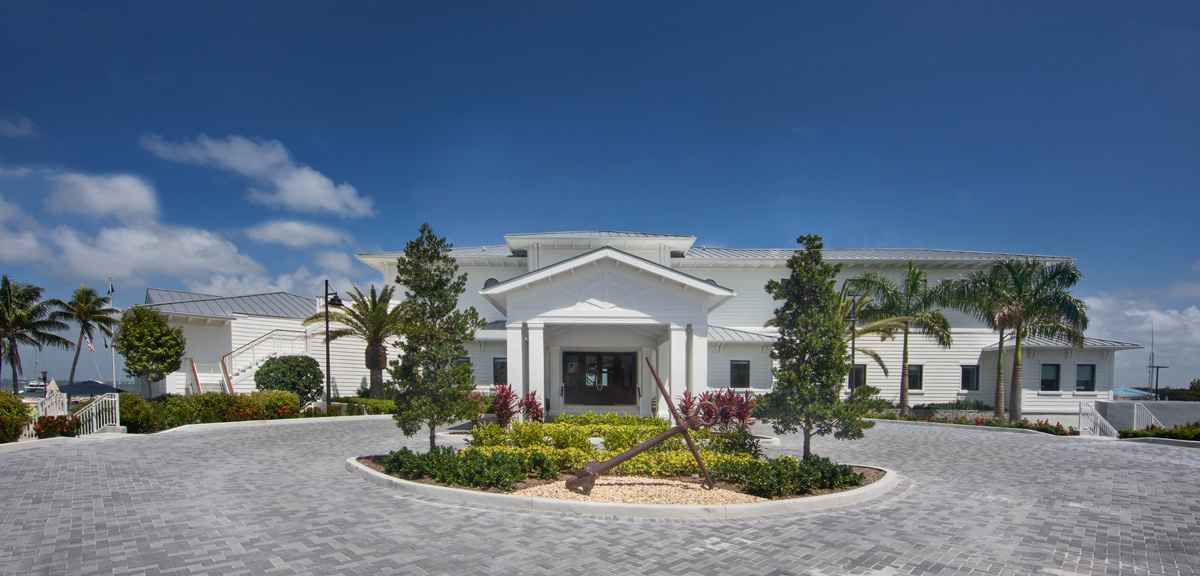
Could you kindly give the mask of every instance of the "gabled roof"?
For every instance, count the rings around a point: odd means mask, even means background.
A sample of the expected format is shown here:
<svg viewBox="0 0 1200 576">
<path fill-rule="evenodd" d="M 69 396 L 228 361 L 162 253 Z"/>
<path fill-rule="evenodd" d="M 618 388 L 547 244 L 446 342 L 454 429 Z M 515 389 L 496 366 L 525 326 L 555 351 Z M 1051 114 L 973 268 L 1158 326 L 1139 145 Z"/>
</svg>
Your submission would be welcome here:
<svg viewBox="0 0 1200 576">
<path fill-rule="evenodd" d="M 501 311 L 506 311 L 507 294 L 516 289 L 556 275 L 586 264 L 603 260 L 616 261 L 679 283 L 688 288 L 696 289 L 709 296 L 709 310 L 714 309 L 735 296 L 736 291 L 636 256 L 609 246 L 605 246 L 513 278 L 484 289 L 479 292 Z"/>
<path fill-rule="evenodd" d="M 283 292 L 241 296 L 225 297 L 179 291 L 149 288 L 146 295 L 146 305 L 167 313 L 212 318 L 234 318 L 237 314 L 257 316 L 304 319 L 316 312 L 316 299 Z"/>
<path fill-rule="evenodd" d="M 1083 348 L 1116 350 L 1135 349 L 1143 348 L 1141 344 L 1095 338 L 1085 337 L 1083 341 Z M 1036 336 L 1024 338 L 1022 342 L 1022 348 L 1073 348 L 1071 344 L 1063 340 Z M 1006 337 L 1004 345 L 1008 349 L 1014 347 L 1014 337 Z M 999 348 L 998 344 L 992 344 L 984 348 L 984 350 L 995 350 Z"/>
</svg>

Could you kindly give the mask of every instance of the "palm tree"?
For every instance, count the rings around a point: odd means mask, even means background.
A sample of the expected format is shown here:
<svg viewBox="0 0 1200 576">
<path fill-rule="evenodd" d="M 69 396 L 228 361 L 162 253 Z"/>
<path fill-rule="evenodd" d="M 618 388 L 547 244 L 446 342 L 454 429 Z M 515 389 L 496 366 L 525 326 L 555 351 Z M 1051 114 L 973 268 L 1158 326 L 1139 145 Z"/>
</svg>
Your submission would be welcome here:
<svg viewBox="0 0 1200 576">
<path fill-rule="evenodd" d="M 908 367 L 910 331 L 916 330 L 920 334 L 934 338 L 941 348 L 949 348 L 952 343 L 949 321 L 935 307 L 947 300 L 949 284 L 944 282 L 933 287 L 929 287 L 927 274 L 920 270 L 910 259 L 904 276 L 899 284 L 890 278 L 877 273 L 869 272 L 861 274 L 850 280 L 850 284 L 858 293 L 870 295 L 875 301 L 873 306 L 864 311 L 864 319 L 868 321 L 887 320 L 898 324 L 903 335 L 900 393 L 900 408 L 902 416 L 909 413 L 908 398 L 909 372 Z"/>
<path fill-rule="evenodd" d="M 327 338 L 331 341 L 340 337 L 351 336 L 366 340 L 365 363 L 370 372 L 370 397 L 378 399 L 383 397 L 383 371 L 387 365 L 386 339 L 399 336 L 400 306 L 391 307 L 390 303 L 394 290 L 393 286 L 384 286 L 377 294 L 374 285 L 370 285 L 369 295 L 365 295 L 355 286 L 347 296 L 352 301 L 349 305 L 339 310 L 330 311 L 329 321 L 340 323 L 341 328 L 330 329 Z M 324 312 L 319 312 L 304 320 L 304 326 L 326 321 Z"/>
<path fill-rule="evenodd" d="M 881 342 L 885 340 L 894 339 L 894 334 L 903 330 L 903 325 L 899 322 L 886 318 L 861 323 L 863 319 L 872 315 L 873 300 L 868 296 L 854 296 L 850 294 L 849 279 L 843 285 L 839 293 L 839 312 L 842 318 L 847 319 L 845 340 L 852 343 L 854 354 L 862 353 L 873 360 L 882 370 L 885 377 L 889 375 L 889 371 L 878 352 L 869 348 L 864 348 L 856 344 L 857 340 L 867 336 L 878 336 Z"/>
<path fill-rule="evenodd" d="M 1073 262 L 1062 262 L 1048 265 L 1041 261 L 1029 259 L 1005 259 L 994 264 L 1009 285 L 1009 294 L 995 304 L 997 323 L 1012 330 L 1014 338 L 1014 364 L 1011 377 L 1009 411 L 1011 421 L 1022 419 L 1022 340 L 1030 336 L 1040 336 L 1064 340 L 1076 347 L 1082 347 L 1084 332 L 1088 325 L 1085 303 L 1071 294 L 1070 290 L 1082 278 L 1082 274 Z"/>
<path fill-rule="evenodd" d="M 999 334 L 998 354 L 994 402 L 994 415 L 998 418 L 1003 417 L 1005 412 L 1004 375 L 1004 346 L 1005 334 L 1007 327 L 1000 315 L 1005 308 L 1004 302 L 1010 299 L 1012 291 L 1011 278 L 997 262 L 986 270 L 969 272 L 953 286 L 951 300 L 953 306 L 977 318 Z"/>
<path fill-rule="evenodd" d="M 0 339 L 3 343 L 4 358 L 10 363 L 12 374 L 12 388 L 14 393 L 18 393 L 18 380 L 21 372 L 20 345 L 32 346 L 40 350 L 44 346 L 52 346 L 67 349 L 71 348 L 71 342 L 53 332 L 69 329 L 63 319 L 64 313 L 54 311 L 49 302 L 41 302 L 41 288 L 34 286 L 10 281 L 6 274 L 0 280 Z"/>
<path fill-rule="evenodd" d="M 48 301 L 51 305 L 60 308 L 70 320 L 78 324 L 80 328 L 79 336 L 75 345 L 76 350 L 69 375 L 69 383 L 73 383 L 77 365 L 85 336 L 90 341 L 94 341 L 94 331 L 98 328 L 102 333 L 111 338 L 115 327 L 119 324 L 119 310 L 109 307 L 110 297 L 100 297 L 94 289 L 82 285 L 72 293 L 72 298 L 68 303 L 57 300 Z"/>
</svg>

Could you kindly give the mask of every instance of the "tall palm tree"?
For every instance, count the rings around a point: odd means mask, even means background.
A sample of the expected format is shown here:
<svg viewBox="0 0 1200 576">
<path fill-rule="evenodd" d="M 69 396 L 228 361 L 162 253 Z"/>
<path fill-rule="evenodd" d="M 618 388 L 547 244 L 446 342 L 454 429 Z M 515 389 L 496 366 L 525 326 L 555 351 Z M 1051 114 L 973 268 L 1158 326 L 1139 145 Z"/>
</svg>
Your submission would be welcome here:
<svg viewBox="0 0 1200 576">
<path fill-rule="evenodd" d="M 69 341 L 53 332 L 65 330 L 69 327 L 63 320 L 64 313 L 55 311 L 49 303 L 40 301 L 41 295 L 40 287 L 10 281 L 7 275 L 0 277 L 0 339 L 3 343 L 4 358 L 8 361 L 11 367 L 13 392 L 18 393 L 18 381 L 21 370 L 21 362 L 19 350 L 20 345 L 32 346 L 40 350 L 44 346 L 50 346 L 69 349 L 71 345 Z"/>
<path fill-rule="evenodd" d="M 391 300 L 394 290 L 393 286 L 385 286 L 377 293 L 373 283 L 367 296 L 355 286 L 347 296 L 351 301 L 349 305 L 339 310 L 330 311 L 329 321 L 339 323 L 343 327 L 330 329 L 327 338 L 331 341 L 342 337 L 351 336 L 366 340 L 365 363 L 370 372 L 370 392 L 372 398 L 383 398 L 383 371 L 387 365 L 387 339 L 399 336 L 400 306 L 391 307 Z M 304 326 L 325 322 L 325 312 L 319 312 L 304 320 Z"/>
<path fill-rule="evenodd" d="M 1004 417 L 1005 411 L 1004 366 L 1004 343 L 1007 326 L 1003 323 L 1001 312 L 1006 309 L 1005 303 L 1011 298 L 1012 288 L 1011 278 L 997 262 L 988 269 L 968 272 L 960 281 L 953 285 L 951 301 L 953 306 L 975 317 L 994 330 L 998 331 L 999 340 L 994 403 L 994 415 L 998 418 Z"/>
<path fill-rule="evenodd" d="M 899 283 L 878 273 L 868 272 L 859 275 L 850 280 L 850 284 L 858 293 L 870 295 L 875 301 L 873 306 L 863 312 L 866 321 L 889 320 L 900 325 L 903 336 L 900 393 L 900 408 L 902 416 L 909 413 L 909 369 L 908 365 L 910 332 L 915 331 L 920 334 L 931 337 L 943 348 L 949 348 L 952 343 L 950 323 L 936 307 L 947 300 L 949 284 L 944 282 L 932 287 L 928 285 L 928 276 L 910 260 L 904 276 Z"/>
<path fill-rule="evenodd" d="M 1076 347 L 1082 347 L 1084 332 L 1088 325 L 1085 303 L 1071 294 L 1070 290 L 1082 279 L 1082 274 L 1073 262 L 1062 262 L 1048 265 L 1041 261 L 1029 259 L 1005 259 L 994 264 L 1009 285 L 1010 293 L 997 304 L 996 317 L 1000 325 L 1012 329 L 1014 340 L 1014 364 L 1011 377 L 1009 410 L 1010 420 L 1020 420 L 1022 416 L 1022 340 L 1030 336 L 1040 336 L 1064 340 Z"/>
<path fill-rule="evenodd" d="M 80 329 L 79 336 L 75 345 L 76 350 L 69 375 L 69 383 L 73 383 L 77 365 L 85 336 L 89 341 L 94 341 L 94 332 L 97 328 L 104 334 L 111 338 L 115 327 L 119 324 L 120 311 L 109 306 L 111 300 L 108 296 L 100 297 L 94 289 L 82 285 L 72 293 L 72 299 L 68 302 L 63 302 L 59 300 L 52 300 L 48 302 L 65 312 L 67 316 L 60 316 L 61 319 L 69 319 L 79 325 Z"/>
<path fill-rule="evenodd" d="M 848 342 L 854 343 L 854 354 L 863 353 L 877 364 L 883 372 L 885 377 L 889 375 L 888 369 L 877 351 L 857 345 L 857 340 L 866 337 L 879 337 L 880 341 L 895 339 L 895 333 L 903 331 L 902 323 L 886 318 L 869 321 L 863 320 L 872 315 L 871 311 L 874 301 L 868 296 L 855 296 L 850 294 L 851 287 L 848 279 L 843 285 L 839 293 L 839 312 L 842 318 L 847 319 L 846 329 L 844 338 Z"/>
</svg>

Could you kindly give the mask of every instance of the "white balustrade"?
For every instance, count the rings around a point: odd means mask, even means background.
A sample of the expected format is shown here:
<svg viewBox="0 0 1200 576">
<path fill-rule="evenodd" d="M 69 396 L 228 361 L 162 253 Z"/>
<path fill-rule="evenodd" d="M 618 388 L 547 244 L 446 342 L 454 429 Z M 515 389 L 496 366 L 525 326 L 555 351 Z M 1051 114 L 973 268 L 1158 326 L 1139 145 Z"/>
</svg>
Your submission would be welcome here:
<svg viewBox="0 0 1200 576">
<path fill-rule="evenodd" d="M 1157 428 L 1166 428 L 1143 403 L 1135 403 L 1134 408 L 1134 419 L 1133 430 L 1143 430 L 1153 426 Z"/>
<path fill-rule="evenodd" d="M 96 398 L 90 403 L 74 415 L 80 420 L 80 435 L 92 434 L 97 432 L 106 426 L 118 426 L 120 422 L 119 397 L 118 393 L 108 393 Z"/>
<path fill-rule="evenodd" d="M 1080 429 L 1080 433 L 1090 435 L 1117 439 L 1119 435 L 1115 428 L 1108 423 L 1095 409 L 1093 403 L 1079 403 Z"/>
</svg>

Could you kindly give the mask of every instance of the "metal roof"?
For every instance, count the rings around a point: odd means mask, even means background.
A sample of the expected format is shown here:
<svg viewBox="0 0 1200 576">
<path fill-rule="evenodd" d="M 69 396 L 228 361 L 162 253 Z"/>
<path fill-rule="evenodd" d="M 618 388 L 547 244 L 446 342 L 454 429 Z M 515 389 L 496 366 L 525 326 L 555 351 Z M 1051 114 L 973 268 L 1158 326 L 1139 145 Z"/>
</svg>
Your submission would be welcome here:
<svg viewBox="0 0 1200 576">
<path fill-rule="evenodd" d="M 739 343 L 772 344 L 776 341 L 772 335 L 751 332 L 730 328 L 715 326 L 709 326 L 707 333 L 708 342 L 721 343 Z"/>
<path fill-rule="evenodd" d="M 824 258 L 833 261 L 905 261 L 909 260 L 932 261 L 972 261 L 989 262 L 996 259 L 1013 258 L 1033 258 L 1041 260 L 1069 260 L 1069 258 L 1055 256 L 929 249 L 826 249 L 821 252 Z M 739 249 L 704 247 L 692 247 L 685 253 L 685 259 L 708 260 L 786 260 L 794 254 L 795 250 L 789 249 Z"/>
<path fill-rule="evenodd" d="M 1124 349 L 1141 349 L 1142 345 L 1134 343 L 1088 337 L 1084 337 L 1083 342 L 1083 348 L 1123 350 Z M 1024 338 L 1022 342 L 1022 348 L 1069 348 L 1074 347 L 1069 343 L 1060 339 L 1054 339 L 1037 336 Z M 1005 338 L 1005 348 L 1011 348 L 1014 344 L 1014 338 L 1010 337 Z M 984 350 L 998 350 L 998 344 L 992 344 L 984 348 Z"/>
<path fill-rule="evenodd" d="M 152 288 L 147 290 L 146 305 L 167 313 L 195 316 L 225 318 L 233 318 L 237 314 L 300 319 L 307 318 L 317 311 L 317 299 L 281 292 L 242 296 L 224 297 Z"/>
<path fill-rule="evenodd" d="M 552 238 L 663 238 L 686 239 L 695 237 L 688 235 L 656 234 L 652 233 L 607 231 L 568 231 L 564 232 L 529 233 L 505 234 L 505 238 L 539 237 Z"/>
</svg>

